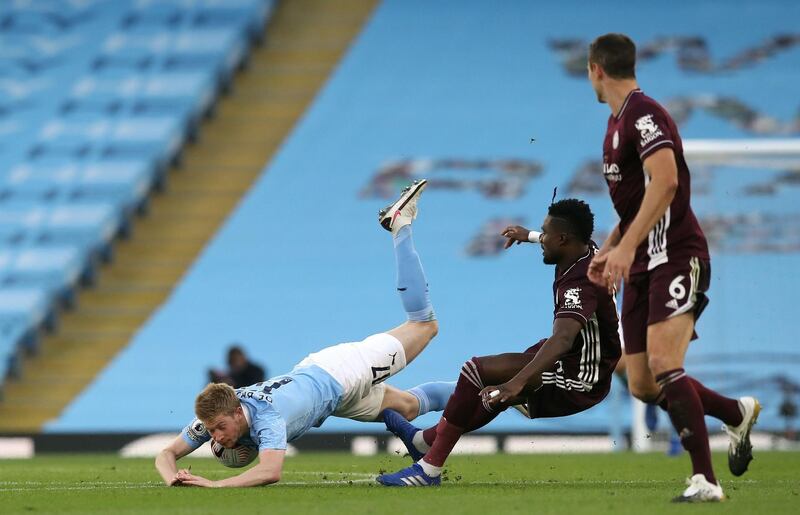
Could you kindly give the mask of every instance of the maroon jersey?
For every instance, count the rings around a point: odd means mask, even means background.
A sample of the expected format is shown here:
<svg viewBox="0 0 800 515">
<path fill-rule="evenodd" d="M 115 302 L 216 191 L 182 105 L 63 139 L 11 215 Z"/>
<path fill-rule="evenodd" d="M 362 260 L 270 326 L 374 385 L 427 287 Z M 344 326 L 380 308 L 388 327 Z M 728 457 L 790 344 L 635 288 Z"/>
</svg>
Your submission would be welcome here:
<svg viewBox="0 0 800 515">
<path fill-rule="evenodd" d="M 619 227 L 623 236 L 639 210 L 649 179 L 643 168 L 643 161 L 655 151 L 664 148 L 671 148 L 674 152 L 678 173 L 678 187 L 673 200 L 664 215 L 655 225 L 637 249 L 631 272 L 636 273 L 651 270 L 660 264 L 678 259 L 687 260 L 692 257 L 709 260 L 707 241 L 690 206 L 690 173 L 684 158 L 682 143 L 676 125 L 665 109 L 637 88 L 629 94 L 617 116 L 610 115 L 603 147 L 603 173 L 608 184 L 613 203 L 620 218 Z"/>
<path fill-rule="evenodd" d="M 587 273 L 591 258 L 598 250 L 592 243 L 588 252 L 560 275 L 556 267 L 554 286 L 554 318 L 572 318 L 582 323 L 583 327 L 573 343 L 571 350 L 560 360 L 564 368 L 563 375 L 557 373 L 543 373 L 543 383 L 547 384 L 549 379 L 573 382 L 570 389 L 589 391 L 594 384 L 609 378 L 621 354 L 618 330 L 618 316 L 614 297 L 608 294 L 606 288 L 594 285 L 588 278 Z"/>
</svg>

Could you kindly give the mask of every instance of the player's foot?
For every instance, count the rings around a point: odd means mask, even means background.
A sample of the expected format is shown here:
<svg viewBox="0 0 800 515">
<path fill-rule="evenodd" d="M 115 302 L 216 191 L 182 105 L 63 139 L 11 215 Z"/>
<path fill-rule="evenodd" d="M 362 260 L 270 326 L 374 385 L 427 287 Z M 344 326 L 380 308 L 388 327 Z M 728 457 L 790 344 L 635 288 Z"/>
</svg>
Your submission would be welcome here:
<svg viewBox="0 0 800 515">
<path fill-rule="evenodd" d="M 708 481 L 703 474 L 696 474 L 686 480 L 687 488 L 681 495 L 672 499 L 672 502 L 688 502 L 692 503 L 703 502 L 717 502 L 722 501 L 726 498 L 719 484 L 713 484 Z"/>
<path fill-rule="evenodd" d="M 390 409 L 383 410 L 383 419 L 387 429 L 401 440 L 407 449 L 408 453 L 415 462 L 420 460 L 425 454 L 419 450 L 414 446 L 413 441 L 414 435 L 421 430 L 407 421 L 402 415 L 395 411 Z"/>
<path fill-rule="evenodd" d="M 392 204 L 380 210 L 378 216 L 379 223 L 388 231 L 392 232 L 393 236 L 402 227 L 411 223 L 417 216 L 417 201 L 421 193 L 427 185 L 427 179 L 420 179 L 414 181 L 411 185 L 403 189 L 399 198 Z"/>
<path fill-rule="evenodd" d="M 434 477 L 427 475 L 419 464 L 415 463 L 413 465 L 393 474 L 384 474 L 377 476 L 376 481 L 386 486 L 399 486 L 403 487 L 410 486 L 416 487 L 423 486 L 440 486 L 441 482 L 441 476 Z"/>
<path fill-rule="evenodd" d="M 739 399 L 739 405 L 743 415 L 743 419 L 741 423 L 735 427 L 727 425 L 722 425 L 722 430 L 728 434 L 730 439 L 728 454 L 728 462 L 731 473 L 735 476 L 740 476 L 745 473 L 748 467 L 749 463 L 753 458 L 750 437 L 752 427 L 756 422 L 761 409 L 760 403 L 753 397 L 743 397 Z"/>
</svg>

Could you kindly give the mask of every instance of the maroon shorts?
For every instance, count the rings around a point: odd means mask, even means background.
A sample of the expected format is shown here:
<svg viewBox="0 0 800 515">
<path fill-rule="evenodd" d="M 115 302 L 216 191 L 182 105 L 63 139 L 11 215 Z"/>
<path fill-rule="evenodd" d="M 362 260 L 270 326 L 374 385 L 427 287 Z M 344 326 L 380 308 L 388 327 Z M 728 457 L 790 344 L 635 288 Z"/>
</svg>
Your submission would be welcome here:
<svg viewBox="0 0 800 515">
<path fill-rule="evenodd" d="M 543 383 L 541 387 L 528 397 L 527 406 L 530 418 L 550 418 L 567 416 L 587 410 L 602 401 L 607 395 L 610 389 L 616 360 L 606 361 L 601 361 L 598 381 L 589 387 L 577 379 L 579 374 L 581 357 L 579 353 L 571 353 L 564 356 L 556 363 L 551 371 L 543 373 Z M 542 340 L 535 345 L 527 349 L 524 353 L 535 354 L 539 350 L 546 340 Z"/>
<path fill-rule="evenodd" d="M 710 261 L 692 257 L 684 260 L 664 263 L 649 271 L 632 275 L 625 284 L 623 292 L 622 323 L 625 350 L 625 354 L 635 354 L 647 351 L 647 326 L 687 312 L 693 313 L 695 320 L 699 318 L 708 303 L 706 294 L 710 281 Z M 693 340 L 697 337 L 694 333 Z"/>
</svg>

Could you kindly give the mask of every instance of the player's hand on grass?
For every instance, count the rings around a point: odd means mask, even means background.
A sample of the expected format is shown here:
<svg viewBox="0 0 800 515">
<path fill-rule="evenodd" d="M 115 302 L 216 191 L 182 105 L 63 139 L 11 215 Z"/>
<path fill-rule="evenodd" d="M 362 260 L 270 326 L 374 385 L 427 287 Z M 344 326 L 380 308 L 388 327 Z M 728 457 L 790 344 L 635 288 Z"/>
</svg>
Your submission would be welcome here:
<svg viewBox="0 0 800 515">
<path fill-rule="evenodd" d="M 608 290 L 609 294 L 613 294 L 620 289 L 623 278 L 626 282 L 629 278 L 629 274 L 635 255 L 635 248 L 630 249 L 623 245 L 619 245 L 608 252 L 606 256 L 604 269 L 602 273 L 602 279 L 604 284 Z"/>
<path fill-rule="evenodd" d="M 215 482 L 205 478 L 191 474 L 188 470 L 182 470 L 177 473 L 176 478 L 180 481 L 181 485 L 193 486 L 206 487 L 215 487 Z"/>
<path fill-rule="evenodd" d="M 522 226 L 517 225 L 515 226 L 507 226 L 500 234 L 508 239 L 505 243 L 504 249 L 507 249 L 515 243 L 519 244 L 523 242 L 528 242 L 528 236 L 530 231 Z"/>
<path fill-rule="evenodd" d="M 486 387 L 480 392 L 483 402 L 491 406 L 507 403 L 508 401 L 517 397 L 520 395 L 525 385 L 520 385 L 513 381 L 509 381 L 500 385 Z"/>
</svg>

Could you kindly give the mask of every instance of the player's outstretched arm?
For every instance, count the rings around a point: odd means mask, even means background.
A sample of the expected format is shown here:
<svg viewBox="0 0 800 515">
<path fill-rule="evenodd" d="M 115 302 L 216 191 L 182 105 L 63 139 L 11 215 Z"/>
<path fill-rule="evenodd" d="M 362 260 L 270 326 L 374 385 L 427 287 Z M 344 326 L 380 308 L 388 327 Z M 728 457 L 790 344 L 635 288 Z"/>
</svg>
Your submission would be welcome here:
<svg viewBox="0 0 800 515">
<path fill-rule="evenodd" d="M 538 232 L 534 231 L 530 231 L 526 228 L 518 225 L 514 226 L 507 226 L 500 234 L 508 239 L 505 243 L 504 249 L 510 248 L 514 243 L 519 244 L 523 242 L 531 242 L 538 241 Z M 536 236 L 537 240 L 532 240 L 531 237 L 532 233 Z"/>
<path fill-rule="evenodd" d="M 551 369 L 558 359 L 570 350 L 577 335 L 583 326 L 580 322 L 572 318 L 561 317 L 554 321 L 553 335 L 545 342 L 532 360 L 510 380 L 499 386 L 488 386 L 482 390 L 481 394 L 485 401 L 491 404 L 497 404 L 509 402 L 514 402 L 515 398 L 522 394 L 526 387 L 538 388 L 541 383 L 541 373 Z M 493 391 L 499 391 L 495 395 Z"/>
<path fill-rule="evenodd" d="M 167 486 L 178 486 L 182 483 L 178 478 L 177 460 L 191 453 L 194 449 L 187 444 L 180 435 L 169 446 L 164 449 L 156 456 L 155 463 L 156 468 Z"/>
<path fill-rule="evenodd" d="M 181 483 L 187 485 L 206 487 L 243 487 L 260 486 L 275 483 L 279 481 L 281 477 L 282 468 L 285 455 L 285 450 L 267 449 L 259 452 L 259 463 L 255 466 L 239 475 L 218 481 L 214 481 L 198 476 L 193 475 L 187 471 L 180 471 L 177 476 Z"/>
</svg>

